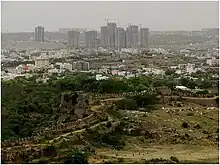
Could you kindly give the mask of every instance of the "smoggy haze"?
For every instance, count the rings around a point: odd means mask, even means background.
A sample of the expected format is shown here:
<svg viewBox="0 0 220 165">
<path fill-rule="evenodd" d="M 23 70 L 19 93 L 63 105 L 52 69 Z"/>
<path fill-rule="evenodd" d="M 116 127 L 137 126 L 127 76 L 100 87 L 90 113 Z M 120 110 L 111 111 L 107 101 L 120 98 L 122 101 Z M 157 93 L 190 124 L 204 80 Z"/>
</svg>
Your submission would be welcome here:
<svg viewBox="0 0 220 165">
<path fill-rule="evenodd" d="M 150 28 L 152 30 L 198 30 L 202 28 L 213 28 L 218 27 L 218 15 L 219 6 L 217 1 L 215 2 L 42 2 L 2 2 L 2 32 L 27 32 L 34 31 L 34 27 L 38 25 L 44 26 L 46 31 L 56 31 L 60 28 L 86 28 L 99 30 L 100 26 L 106 23 L 104 19 L 108 18 L 111 19 L 120 26 L 125 27 L 130 23 L 135 24 L 142 24 L 142 26 Z"/>
</svg>

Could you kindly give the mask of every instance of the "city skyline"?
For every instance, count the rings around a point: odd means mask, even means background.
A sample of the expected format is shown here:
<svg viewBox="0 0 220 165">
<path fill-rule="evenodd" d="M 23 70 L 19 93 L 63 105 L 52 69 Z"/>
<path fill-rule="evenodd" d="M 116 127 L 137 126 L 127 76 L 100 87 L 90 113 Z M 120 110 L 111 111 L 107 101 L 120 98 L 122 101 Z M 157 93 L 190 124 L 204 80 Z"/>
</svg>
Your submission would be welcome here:
<svg viewBox="0 0 220 165">
<path fill-rule="evenodd" d="M 124 28 L 128 27 L 128 24 L 141 25 L 155 31 L 190 30 L 200 30 L 203 28 L 218 28 L 218 11 L 219 9 L 217 1 L 213 2 L 180 2 L 158 2 L 160 1 L 152 2 L 149 1 L 143 2 L 89 2 L 84 1 L 80 2 L 75 1 L 71 2 L 51 2 L 31 2 L 25 1 L 27 2 L 2 2 L 2 32 L 33 32 L 33 27 L 40 25 L 45 27 L 45 31 L 58 31 L 59 28 L 86 28 L 99 31 L 101 26 L 105 25 L 108 18 L 110 22 L 115 22 L 120 27 Z"/>
<path fill-rule="evenodd" d="M 98 38 L 98 32 L 93 30 L 91 31 L 87 31 L 83 34 L 85 35 L 84 40 L 85 45 L 83 45 L 87 48 L 97 48 L 101 46 L 101 47 L 106 48 L 116 48 L 120 49 L 125 48 L 148 48 L 149 43 L 149 29 L 147 28 L 143 28 L 136 25 L 130 25 L 125 29 L 121 27 L 118 27 L 116 23 L 111 23 L 107 22 L 106 26 L 101 26 L 100 29 L 100 35 Z M 80 32 L 76 30 L 67 29 L 66 32 L 68 37 L 67 42 L 69 47 L 75 48 L 79 48 L 80 46 Z M 62 29 L 63 32 L 66 29 Z"/>
</svg>

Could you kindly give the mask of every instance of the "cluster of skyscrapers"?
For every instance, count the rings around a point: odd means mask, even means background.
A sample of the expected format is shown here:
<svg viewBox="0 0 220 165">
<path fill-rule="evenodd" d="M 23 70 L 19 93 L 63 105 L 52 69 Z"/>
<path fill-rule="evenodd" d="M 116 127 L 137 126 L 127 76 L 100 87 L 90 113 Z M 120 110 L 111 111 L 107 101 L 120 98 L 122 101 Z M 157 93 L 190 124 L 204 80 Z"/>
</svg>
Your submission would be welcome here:
<svg viewBox="0 0 220 165">
<path fill-rule="evenodd" d="M 139 30 L 139 27 L 135 25 L 131 25 L 125 29 L 120 27 L 117 27 L 116 23 L 107 23 L 107 25 L 100 28 L 100 37 L 98 37 L 98 32 L 96 31 L 86 31 L 85 34 L 85 48 L 97 48 L 99 47 L 116 49 L 129 48 L 148 48 L 149 29 L 147 28 L 140 28 Z M 78 31 L 69 31 L 68 34 L 68 46 L 75 48 L 79 48 L 80 46 L 79 42 L 80 38 L 80 32 Z"/>
<path fill-rule="evenodd" d="M 91 48 L 91 49 L 100 47 L 107 48 L 115 49 L 130 48 L 148 48 L 149 33 L 149 29 L 147 28 L 140 28 L 139 30 L 139 26 L 134 25 L 130 25 L 125 29 L 121 27 L 117 27 L 116 23 L 107 23 L 107 25 L 105 26 L 101 26 L 100 29 L 100 35 L 98 35 L 98 31 L 93 30 L 89 31 L 81 32 L 79 30 L 69 29 L 67 32 L 68 41 L 67 42 L 68 46 L 74 48 L 80 48 L 82 47 L 80 43 L 80 37 L 83 32 L 84 36 L 84 48 Z M 44 42 L 44 27 L 40 26 L 36 27 L 35 28 L 35 41 L 38 42 Z"/>
</svg>

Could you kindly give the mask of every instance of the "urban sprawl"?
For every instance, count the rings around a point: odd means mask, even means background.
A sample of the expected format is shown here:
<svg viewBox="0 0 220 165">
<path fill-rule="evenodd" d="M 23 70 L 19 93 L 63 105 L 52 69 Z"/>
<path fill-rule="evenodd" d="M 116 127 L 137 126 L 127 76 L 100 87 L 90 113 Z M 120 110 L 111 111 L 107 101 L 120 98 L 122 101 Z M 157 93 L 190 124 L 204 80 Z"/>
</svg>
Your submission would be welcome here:
<svg viewBox="0 0 220 165">
<path fill-rule="evenodd" d="M 107 25 L 101 27 L 99 32 L 93 30 L 89 31 L 84 29 L 64 28 L 59 29 L 59 32 L 45 32 L 44 27 L 40 26 L 35 28 L 35 33 L 20 33 L 20 40 L 19 34 L 3 34 L 2 55 L 2 71 L 1 73 L 2 79 L 12 79 L 18 76 L 31 76 L 35 70 L 44 70 L 44 78 L 51 74 L 55 73 L 60 74 L 66 71 L 75 72 L 91 72 L 95 74 L 97 79 L 107 79 L 112 76 L 135 77 L 139 75 L 165 75 L 165 71 L 168 69 L 174 70 L 177 75 L 190 77 L 191 74 L 200 71 L 205 72 L 209 69 L 218 70 L 219 59 L 218 55 L 219 51 L 218 44 L 218 29 L 204 29 L 200 31 L 170 31 L 166 32 L 154 31 L 150 32 L 148 28 L 144 28 L 134 25 L 130 25 L 125 29 L 117 27 L 116 23 L 107 23 Z M 211 75 L 217 78 L 218 74 Z"/>
</svg>

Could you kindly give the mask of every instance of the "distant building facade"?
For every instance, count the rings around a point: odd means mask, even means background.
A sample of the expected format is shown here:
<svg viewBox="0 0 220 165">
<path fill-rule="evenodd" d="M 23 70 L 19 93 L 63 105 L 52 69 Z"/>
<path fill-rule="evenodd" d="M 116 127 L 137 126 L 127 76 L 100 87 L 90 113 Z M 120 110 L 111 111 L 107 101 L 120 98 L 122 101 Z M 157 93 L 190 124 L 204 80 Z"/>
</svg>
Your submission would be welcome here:
<svg viewBox="0 0 220 165">
<path fill-rule="evenodd" d="M 119 49 L 126 48 L 126 31 L 122 28 L 118 27 L 117 29 L 116 27 L 115 34 L 115 48 Z"/>
<path fill-rule="evenodd" d="M 85 32 L 85 47 L 88 48 L 97 48 L 98 44 L 97 39 L 97 31 L 89 31 Z"/>
<path fill-rule="evenodd" d="M 44 42 L 44 27 L 40 26 L 36 27 L 35 28 L 35 41 L 38 42 Z"/>
<path fill-rule="evenodd" d="M 74 48 L 79 48 L 80 46 L 80 32 L 76 31 L 69 31 L 67 32 L 68 38 L 68 46 Z"/>
<path fill-rule="evenodd" d="M 38 57 L 37 59 L 36 57 L 35 63 L 35 67 L 38 68 L 43 68 L 49 66 L 49 58 L 43 57 Z"/>
<path fill-rule="evenodd" d="M 219 66 L 219 59 L 217 59 L 213 57 L 212 59 L 207 59 L 207 64 L 210 66 Z"/>
<path fill-rule="evenodd" d="M 107 44 L 108 36 L 108 30 L 107 26 L 102 26 L 100 29 L 100 46 L 104 48 L 106 48 Z"/>
<path fill-rule="evenodd" d="M 126 40 L 127 48 L 138 48 L 139 46 L 139 31 L 138 26 L 134 25 L 130 25 L 126 30 Z"/>
<path fill-rule="evenodd" d="M 117 26 L 116 23 L 107 23 L 107 26 L 102 26 L 100 30 L 101 31 L 100 36 L 100 46 L 104 48 L 115 48 L 115 30 Z"/>
<path fill-rule="evenodd" d="M 147 28 L 140 28 L 140 48 L 148 48 L 149 44 L 148 42 L 149 40 L 149 29 Z"/>
<path fill-rule="evenodd" d="M 89 62 L 79 61 L 75 62 L 73 62 L 72 68 L 74 69 L 72 70 L 85 71 L 89 71 L 90 67 Z"/>
<path fill-rule="evenodd" d="M 107 23 L 107 47 L 110 48 L 115 48 L 115 30 L 117 26 L 116 23 Z"/>
</svg>

